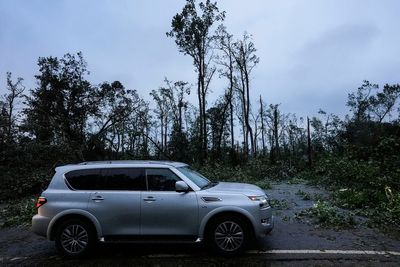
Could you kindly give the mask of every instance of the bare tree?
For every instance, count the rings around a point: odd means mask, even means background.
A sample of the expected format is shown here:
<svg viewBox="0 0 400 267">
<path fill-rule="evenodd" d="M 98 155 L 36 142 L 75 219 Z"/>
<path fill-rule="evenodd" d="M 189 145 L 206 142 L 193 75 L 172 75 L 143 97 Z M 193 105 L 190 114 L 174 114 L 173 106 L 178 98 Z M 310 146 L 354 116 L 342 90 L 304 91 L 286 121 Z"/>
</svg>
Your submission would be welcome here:
<svg viewBox="0 0 400 267">
<path fill-rule="evenodd" d="M 197 89 L 200 118 L 199 122 L 200 126 L 200 137 L 202 144 L 203 160 L 207 154 L 207 139 L 206 98 L 211 80 L 216 70 L 211 64 L 213 57 L 213 48 L 212 44 L 215 36 L 211 31 L 212 27 L 215 22 L 224 20 L 225 16 L 225 12 L 220 12 L 216 4 L 208 0 L 204 2 L 200 2 L 197 8 L 195 0 L 187 0 L 182 12 L 175 15 L 172 20 L 171 27 L 171 31 L 167 32 L 167 36 L 175 38 L 175 41 L 181 52 L 192 57 L 195 68 L 198 76 L 197 81 Z"/>
<path fill-rule="evenodd" d="M 161 137 L 161 148 L 164 153 L 167 145 L 168 127 L 170 115 L 169 108 L 169 103 L 167 89 L 161 87 L 157 90 L 153 90 L 150 94 L 153 98 L 156 104 L 156 108 L 154 111 L 160 121 Z"/>
<path fill-rule="evenodd" d="M 174 82 L 169 80 L 165 78 L 166 87 L 163 88 L 168 101 L 169 107 L 171 111 L 173 116 L 174 122 L 177 126 L 177 130 L 182 133 L 183 125 L 184 110 L 186 110 L 189 102 L 185 99 L 185 95 L 189 95 L 191 89 L 187 82 L 180 81 Z"/>
<path fill-rule="evenodd" d="M 258 123 L 262 120 L 261 119 L 260 113 L 256 113 L 256 115 L 255 116 L 252 112 L 251 114 L 252 118 L 253 118 L 254 126 L 254 138 L 253 142 L 254 146 L 253 152 L 254 156 L 256 156 L 258 152 L 258 142 L 257 142 L 259 134 L 260 134 L 259 129 Z"/>
<path fill-rule="evenodd" d="M 225 26 L 221 25 L 218 29 L 216 42 L 217 48 L 221 51 L 222 55 L 217 57 L 217 63 L 222 67 L 220 70 L 220 74 L 228 79 L 229 82 L 227 90 L 225 94 L 226 102 L 229 106 L 230 114 L 230 127 L 231 143 L 231 147 L 233 150 L 235 146 L 234 133 L 234 108 L 233 104 L 234 90 L 235 80 L 236 78 L 234 73 L 235 71 L 235 63 L 233 41 L 233 35 L 229 34 L 226 30 Z"/>
<path fill-rule="evenodd" d="M 282 120 L 283 122 L 283 118 L 278 108 L 279 106 L 278 104 L 272 105 L 274 104 L 271 104 L 266 112 L 266 119 L 265 121 L 268 127 L 270 146 L 271 146 L 270 153 L 271 160 L 274 162 L 275 161 L 279 158 L 280 153 L 280 149 L 279 138 L 282 134 L 284 130 Z"/>
<path fill-rule="evenodd" d="M 6 128 L 6 136 L 7 142 L 13 142 L 14 138 L 14 131 L 16 119 L 15 110 L 16 101 L 23 96 L 23 91 L 24 93 L 25 88 L 22 84 L 23 78 L 18 77 L 16 82 L 12 82 L 12 76 L 11 72 L 7 72 L 7 89 L 8 93 L 4 96 L 5 100 L 5 112 L 7 117 Z"/>
<path fill-rule="evenodd" d="M 259 62 L 259 57 L 255 56 L 256 49 L 253 42 L 251 40 L 251 36 L 246 33 L 243 35 L 243 39 L 237 41 L 233 44 L 234 50 L 234 56 L 236 64 L 236 67 L 239 73 L 239 82 L 237 88 L 240 94 L 241 98 L 243 121 L 245 125 L 245 132 L 244 149 L 248 152 L 248 142 L 250 137 L 251 147 L 251 153 L 254 154 L 254 148 L 253 131 L 250 122 L 251 107 L 250 104 L 250 76 L 253 69 Z"/>
</svg>

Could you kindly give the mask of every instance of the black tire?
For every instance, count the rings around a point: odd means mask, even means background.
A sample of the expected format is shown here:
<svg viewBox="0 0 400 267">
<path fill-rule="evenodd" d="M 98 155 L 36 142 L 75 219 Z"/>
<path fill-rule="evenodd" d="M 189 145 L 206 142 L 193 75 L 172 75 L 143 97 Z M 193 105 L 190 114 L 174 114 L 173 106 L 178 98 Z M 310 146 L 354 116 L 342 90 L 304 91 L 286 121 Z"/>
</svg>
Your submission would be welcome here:
<svg viewBox="0 0 400 267">
<path fill-rule="evenodd" d="M 217 218 L 212 221 L 207 229 L 206 236 L 206 241 L 209 247 L 216 253 L 223 256 L 231 256 L 238 255 L 244 252 L 247 247 L 249 241 L 251 236 L 251 232 L 247 223 L 240 218 L 236 216 L 222 216 Z"/>
<path fill-rule="evenodd" d="M 55 244 L 57 249 L 64 257 L 71 258 L 78 258 L 86 256 L 89 253 L 96 242 L 95 231 L 91 225 L 83 220 L 77 218 L 73 219 L 69 219 L 61 223 L 57 229 L 55 237 Z"/>
</svg>

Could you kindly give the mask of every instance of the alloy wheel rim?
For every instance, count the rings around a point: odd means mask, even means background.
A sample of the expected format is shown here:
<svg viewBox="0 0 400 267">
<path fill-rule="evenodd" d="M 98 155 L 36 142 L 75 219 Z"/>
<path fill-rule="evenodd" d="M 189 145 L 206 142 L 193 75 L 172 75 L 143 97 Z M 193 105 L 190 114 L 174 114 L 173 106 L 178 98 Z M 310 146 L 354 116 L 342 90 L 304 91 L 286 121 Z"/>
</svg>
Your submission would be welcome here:
<svg viewBox="0 0 400 267">
<path fill-rule="evenodd" d="M 214 236 L 216 243 L 218 247 L 225 251 L 234 251 L 241 247 L 242 243 L 243 243 L 244 235 L 243 230 L 240 225 L 232 221 L 227 221 L 218 225 L 218 226 L 215 231 L 215 236 Z"/>
<path fill-rule="evenodd" d="M 61 235 L 61 244 L 64 249 L 65 250 L 69 253 L 73 254 L 77 254 L 83 251 L 87 246 L 89 240 L 88 235 L 88 234 L 85 228 L 80 225 L 74 224 L 75 225 L 70 225 L 64 229 Z"/>
</svg>

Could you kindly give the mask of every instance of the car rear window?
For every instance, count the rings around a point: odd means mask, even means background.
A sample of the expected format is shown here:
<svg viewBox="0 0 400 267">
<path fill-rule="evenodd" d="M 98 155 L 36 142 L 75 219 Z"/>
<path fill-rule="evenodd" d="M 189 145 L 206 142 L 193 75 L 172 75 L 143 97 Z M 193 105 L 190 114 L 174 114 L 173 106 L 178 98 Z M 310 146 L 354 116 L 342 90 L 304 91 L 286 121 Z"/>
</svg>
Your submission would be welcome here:
<svg viewBox="0 0 400 267">
<path fill-rule="evenodd" d="M 145 178 L 144 169 L 138 168 L 105 168 L 103 169 L 87 169 L 77 170 L 66 173 L 66 178 L 70 187 L 76 190 L 129 190 L 133 191 L 138 190 L 145 190 L 146 186 Z"/>
</svg>

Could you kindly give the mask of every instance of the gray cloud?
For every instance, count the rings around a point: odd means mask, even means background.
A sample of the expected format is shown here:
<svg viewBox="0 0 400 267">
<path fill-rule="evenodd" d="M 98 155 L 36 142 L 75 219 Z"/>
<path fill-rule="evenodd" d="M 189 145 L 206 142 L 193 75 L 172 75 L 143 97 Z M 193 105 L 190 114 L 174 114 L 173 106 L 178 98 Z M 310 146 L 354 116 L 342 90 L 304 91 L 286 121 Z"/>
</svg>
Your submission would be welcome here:
<svg viewBox="0 0 400 267">
<path fill-rule="evenodd" d="M 346 110 L 345 103 L 348 92 L 358 87 L 364 78 L 376 83 L 399 82 L 400 54 L 398 47 L 400 40 L 400 18 L 397 13 L 400 8 L 400 2 L 395 0 L 375 1 L 357 0 L 353 1 L 341 0 L 274 1 L 256 0 L 251 1 L 233 0 L 219 0 L 218 6 L 227 12 L 226 25 L 238 38 L 245 30 L 252 34 L 261 60 L 252 75 L 252 93 L 255 100 L 261 94 L 268 103 L 282 103 L 283 110 L 304 116 L 314 114 L 321 108 L 343 115 Z M 35 86 L 34 75 L 37 71 L 36 61 L 39 56 L 61 56 L 65 53 L 82 51 L 91 71 L 90 80 L 95 84 L 104 81 L 119 80 L 129 88 L 136 88 L 142 96 L 149 98 L 147 93 L 161 85 L 165 76 L 174 80 L 183 80 L 194 83 L 196 78 L 191 59 L 179 53 L 172 39 L 166 37 L 165 32 L 169 30 L 172 16 L 181 10 L 185 1 L 166 1 L 162 0 L 146 1 L 69 0 L 49 1 L 42 0 L 32 1 L 0 1 L 0 94 L 4 93 L 6 71 L 12 71 L 13 75 L 25 78 L 25 84 L 29 89 Z M 209 97 L 210 104 L 221 94 L 226 84 L 224 80 L 215 79 L 211 84 L 213 92 Z M 196 103 L 195 93 L 191 93 L 191 100 Z"/>
</svg>

